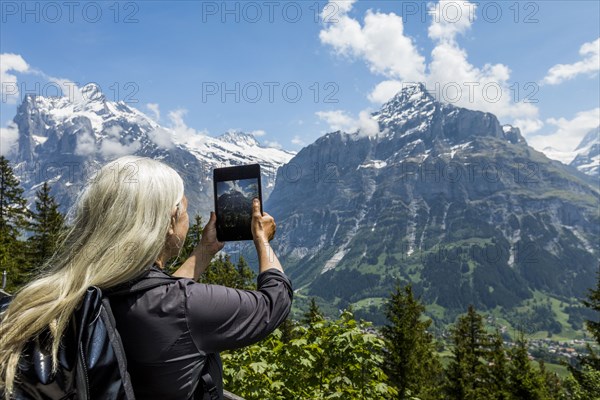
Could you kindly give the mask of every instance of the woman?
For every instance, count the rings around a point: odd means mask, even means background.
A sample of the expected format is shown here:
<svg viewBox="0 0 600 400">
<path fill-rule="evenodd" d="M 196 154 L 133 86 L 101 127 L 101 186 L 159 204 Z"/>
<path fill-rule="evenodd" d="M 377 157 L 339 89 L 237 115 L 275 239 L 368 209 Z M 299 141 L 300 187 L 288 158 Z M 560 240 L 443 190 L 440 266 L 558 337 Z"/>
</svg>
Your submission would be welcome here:
<svg viewBox="0 0 600 400">
<path fill-rule="evenodd" d="M 127 156 L 108 163 L 87 184 L 70 211 L 73 221 L 58 250 L 44 265 L 42 274 L 18 292 L 3 316 L 0 331 L 0 384 L 9 392 L 13 389 L 19 356 L 26 342 L 48 326 L 52 334 L 53 363 L 56 368 L 59 342 L 71 316 L 89 286 L 106 289 L 147 276 L 166 275 L 162 270 L 166 261 L 180 252 L 189 227 L 189 220 L 183 182 L 177 172 L 161 162 L 143 157 Z M 222 399 L 222 368 L 218 352 L 241 347 L 261 340 L 285 320 L 291 307 L 292 287 L 269 243 L 275 232 L 275 222 L 267 212 L 260 214 L 260 205 L 257 198 L 253 203 L 252 232 L 259 259 L 259 273 L 256 291 L 246 291 L 195 282 L 214 256 L 225 245 L 216 239 L 216 218 L 213 212 L 204 230 L 201 241 L 191 255 L 173 275 L 178 278 L 171 283 L 140 293 L 114 298 L 110 301 L 127 356 L 128 367 L 136 396 L 141 399 L 209 399 L 208 394 L 203 392 L 202 376 L 208 372 L 214 381 Z M 201 368 L 204 355 L 208 357 L 205 368 Z"/>
</svg>

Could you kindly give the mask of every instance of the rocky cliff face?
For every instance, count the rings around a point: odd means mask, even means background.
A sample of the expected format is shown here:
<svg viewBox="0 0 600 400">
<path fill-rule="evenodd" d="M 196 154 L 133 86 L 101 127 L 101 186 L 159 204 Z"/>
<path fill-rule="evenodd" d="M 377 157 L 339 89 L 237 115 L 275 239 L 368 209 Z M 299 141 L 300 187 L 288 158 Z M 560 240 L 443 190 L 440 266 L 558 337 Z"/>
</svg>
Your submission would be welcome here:
<svg viewBox="0 0 600 400">
<path fill-rule="evenodd" d="M 275 189 L 265 205 L 278 222 L 276 245 L 297 287 L 305 294 L 319 296 L 336 305 L 387 296 L 395 280 L 413 282 L 427 302 L 458 309 L 472 303 L 484 308 L 513 307 L 539 290 L 554 296 L 580 296 L 593 281 L 600 252 L 599 191 L 565 165 L 552 161 L 526 144 L 518 129 L 510 126 L 501 126 L 494 115 L 438 103 L 419 85 L 406 88 L 371 116 L 378 122 L 381 132 L 375 136 L 338 132 L 329 133 L 303 149 L 278 171 Z"/>
</svg>

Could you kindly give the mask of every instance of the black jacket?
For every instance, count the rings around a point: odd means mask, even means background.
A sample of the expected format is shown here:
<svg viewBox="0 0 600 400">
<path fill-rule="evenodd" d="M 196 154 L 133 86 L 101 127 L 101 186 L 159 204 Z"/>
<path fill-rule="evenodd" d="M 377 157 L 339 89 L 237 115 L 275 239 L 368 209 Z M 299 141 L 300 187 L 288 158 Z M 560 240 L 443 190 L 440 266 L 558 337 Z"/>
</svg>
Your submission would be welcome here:
<svg viewBox="0 0 600 400">
<path fill-rule="evenodd" d="M 142 293 L 121 296 L 111 299 L 111 306 L 127 357 L 127 362 L 136 398 L 146 400 L 187 400 L 193 398 L 202 374 L 209 372 L 216 384 L 222 399 L 223 394 L 222 367 L 219 352 L 249 345 L 263 339 L 285 320 L 291 308 L 293 292 L 290 280 L 278 270 L 270 269 L 257 276 L 257 291 L 238 290 L 222 286 L 202 284 L 186 278 L 174 279 L 173 283 L 157 287 Z M 152 266 L 148 276 L 169 276 L 156 266 Z M 208 357 L 206 366 L 202 369 L 204 356 Z"/>
</svg>

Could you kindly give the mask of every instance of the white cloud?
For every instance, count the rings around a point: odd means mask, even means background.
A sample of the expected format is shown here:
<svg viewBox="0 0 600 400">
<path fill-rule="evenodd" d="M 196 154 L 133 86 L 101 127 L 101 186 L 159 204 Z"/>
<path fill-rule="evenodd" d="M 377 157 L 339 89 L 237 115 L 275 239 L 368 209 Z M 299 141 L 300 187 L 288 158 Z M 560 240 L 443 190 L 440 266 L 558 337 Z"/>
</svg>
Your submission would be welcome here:
<svg viewBox="0 0 600 400">
<path fill-rule="evenodd" d="M 174 147 L 173 139 L 173 135 L 172 131 L 159 127 L 148 132 L 148 136 L 152 142 L 154 142 L 158 147 L 166 149 L 170 149 Z"/>
<path fill-rule="evenodd" d="M 9 72 L 14 72 L 25 73 L 29 71 L 30 67 L 22 57 L 21 55 L 10 53 L 2 53 L 0 56 L 0 94 L 2 97 L 2 102 L 8 104 L 16 104 L 18 100 L 19 92 L 16 75 Z"/>
<path fill-rule="evenodd" d="M 372 103 L 382 104 L 390 100 L 395 95 L 404 87 L 404 83 L 402 81 L 394 80 L 386 80 L 377 84 L 376 86 L 368 96 L 368 98 Z"/>
<path fill-rule="evenodd" d="M 141 148 L 141 143 L 137 140 L 127 144 L 122 144 L 120 141 L 123 131 L 122 126 L 115 125 L 103 130 L 104 136 L 100 145 L 100 152 L 106 159 L 114 158 L 135 153 L 135 152 Z"/>
<path fill-rule="evenodd" d="M 103 130 L 103 133 L 109 136 L 109 137 L 119 139 L 123 131 L 122 127 L 118 125 L 113 125 Z"/>
<path fill-rule="evenodd" d="M 509 68 L 502 64 L 485 64 L 482 68 L 478 68 L 469 63 L 466 51 L 452 42 L 441 42 L 432 50 L 432 60 L 429 66 L 430 70 L 426 85 L 438 100 L 461 107 L 492 113 L 501 119 L 510 118 L 537 118 L 539 109 L 534 105 L 535 95 L 531 98 L 532 102 L 513 102 L 514 93 L 509 84 L 510 72 Z M 528 92 L 521 87 L 522 92 Z"/>
<path fill-rule="evenodd" d="M 96 145 L 94 135 L 87 131 L 82 131 L 79 133 L 77 133 L 76 141 L 75 154 L 85 156 L 93 154 L 96 150 Z"/>
<path fill-rule="evenodd" d="M 266 132 L 263 130 L 253 130 L 255 131 L 251 131 L 250 134 L 256 137 L 260 137 L 266 135 Z"/>
<path fill-rule="evenodd" d="M 536 119 L 515 119 L 511 125 L 518 127 L 523 135 L 527 135 L 537 131 L 541 129 L 544 125 L 543 121 Z"/>
<path fill-rule="evenodd" d="M 267 147 L 275 148 L 278 149 L 282 149 L 282 148 L 281 144 L 276 141 L 272 141 L 266 140 L 264 142 Z"/>
<path fill-rule="evenodd" d="M 140 141 L 134 141 L 126 145 L 122 144 L 117 140 L 108 138 L 104 138 L 101 144 L 100 151 L 102 155 L 106 158 L 120 157 L 121 156 L 132 154 L 139 150 L 141 146 Z"/>
<path fill-rule="evenodd" d="M 307 144 L 301 139 L 299 135 L 295 135 L 291 140 L 291 143 L 295 145 L 305 146 L 303 145 Z"/>
<path fill-rule="evenodd" d="M 35 75 L 39 76 L 48 81 L 44 90 L 44 94 L 45 96 L 47 91 L 51 97 L 54 91 L 58 96 L 67 97 L 69 101 L 78 104 L 86 103 L 86 98 L 82 93 L 78 83 L 66 78 L 60 78 L 51 76 L 38 69 L 31 67 L 28 72 Z M 50 85 L 56 88 L 56 90 L 50 89 Z"/>
<path fill-rule="evenodd" d="M 596 108 L 590 110 L 579 112 L 573 119 L 569 120 L 562 118 L 549 118 L 545 122 L 556 127 L 556 129 L 553 133 L 546 135 L 537 135 L 527 138 L 528 144 L 542 152 L 545 148 L 549 147 L 560 152 L 572 152 L 590 130 L 597 128 L 600 124 L 600 108 Z"/>
<path fill-rule="evenodd" d="M 11 120 L 6 127 L 0 127 L 0 155 L 7 156 L 15 151 L 17 146 L 18 138 L 19 134 L 17 125 Z"/>
<path fill-rule="evenodd" d="M 432 21 L 428 29 L 428 35 L 431 39 L 443 41 L 454 41 L 457 35 L 467 33 L 476 17 L 475 12 L 477 4 L 466 1 L 445 0 L 441 0 L 437 3 L 429 6 L 428 13 L 431 17 Z"/>
<path fill-rule="evenodd" d="M 335 131 L 339 130 L 345 132 L 352 132 L 356 130 L 357 126 L 356 121 L 343 110 L 336 110 L 332 111 L 319 111 L 315 113 L 318 118 L 326 122 L 331 130 Z"/>
<path fill-rule="evenodd" d="M 194 132 L 187 127 L 183 121 L 183 116 L 186 112 L 186 110 L 176 110 L 169 113 L 169 118 L 173 125 L 173 130 L 166 129 L 160 126 L 148 132 L 148 136 L 152 142 L 156 144 L 159 147 L 165 149 L 170 149 L 174 147 L 174 139 L 178 131 L 182 136 L 186 136 L 186 132 Z M 147 103 L 146 106 L 153 114 L 153 118 L 157 123 L 160 118 L 160 109 L 158 103 Z"/>
<path fill-rule="evenodd" d="M 364 110 L 359 113 L 358 126 L 359 134 L 369 136 L 377 135 L 379 132 L 379 127 L 378 122 L 371 117 L 369 111 Z"/>
<path fill-rule="evenodd" d="M 256 183 L 251 183 L 250 184 L 251 180 L 236 180 L 232 181 L 225 181 L 219 182 L 217 190 L 219 196 L 224 193 L 232 193 L 236 192 L 240 193 L 246 197 L 251 197 L 256 195 L 258 189 Z"/>
<path fill-rule="evenodd" d="M 533 103 L 513 102 L 513 91 L 510 86 L 510 68 L 503 64 L 485 64 L 481 67 L 474 66 L 468 60 L 468 53 L 457 44 L 457 37 L 468 32 L 475 18 L 476 3 L 443 0 L 438 3 L 429 5 L 431 22 L 428 31 L 428 36 L 434 43 L 430 63 L 426 65 L 425 59 L 418 51 L 410 37 L 405 36 L 402 18 L 394 13 L 366 12 L 363 27 L 358 20 L 347 15 L 351 5 L 337 15 L 338 23 L 326 25 L 319 34 L 322 44 L 330 45 L 337 54 L 356 57 L 365 60 L 373 72 L 388 79 L 377 84 L 368 96 L 369 101 L 381 104 L 394 96 L 401 88 L 403 82 L 424 82 L 427 88 L 438 100 L 458 106 L 493 113 L 501 119 L 516 120 L 537 120 L 539 111 Z M 521 88 L 521 92 L 530 92 L 525 88 Z M 529 123 L 530 129 L 535 126 Z"/>
<path fill-rule="evenodd" d="M 187 127 L 187 126 L 183 120 L 184 115 L 188 112 L 184 109 L 178 109 L 169 112 L 168 115 L 172 125 L 171 127 L 185 136 L 186 135 L 192 135 L 197 132 L 192 128 Z"/>
<path fill-rule="evenodd" d="M 365 16 L 363 26 L 356 20 L 347 15 L 352 6 L 353 2 L 348 2 L 339 7 L 339 11 L 333 16 L 337 22 L 331 20 L 327 27 L 320 31 L 319 37 L 322 43 L 330 45 L 340 55 L 364 59 L 372 72 L 396 79 L 419 81 L 423 79 L 425 70 L 425 60 L 418 52 L 410 37 L 404 35 L 404 25 L 401 17 L 393 13 L 387 14 L 368 10 Z M 327 14 L 331 13 L 331 4 L 341 5 L 341 2 L 327 4 L 324 9 L 322 15 L 326 24 L 329 19 L 325 18 Z"/>
<path fill-rule="evenodd" d="M 336 110 L 334 111 L 320 111 L 315 113 L 318 118 L 326 122 L 329 126 L 330 131 L 335 131 L 339 130 L 348 133 L 358 133 L 359 136 L 371 136 L 379 133 L 379 124 L 373 119 L 372 119 L 368 110 L 360 111 L 357 120 L 351 116 L 346 112 L 342 110 Z"/>
<path fill-rule="evenodd" d="M 59 78 L 48 76 L 42 72 L 37 71 L 36 73 L 43 76 L 53 83 L 57 85 L 60 89 L 62 93 L 62 96 L 66 97 L 72 102 L 76 104 L 83 104 L 86 100 L 81 91 L 81 87 L 79 87 L 77 83 L 65 78 Z"/>
<path fill-rule="evenodd" d="M 155 121 L 159 121 L 160 119 L 160 112 L 159 105 L 156 103 L 149 103 L 145 105 L 153 114 L 154 119 Z"/>
<path fill-rule="evenodd" d="M 455 10 L 460 5 L 460 19 L 455 23 L 451 23 L 457 14 L 448 14 L 444 17 L 437 14 L 444 14 L 444 7 L 448 7 L 449 1 L 442 1 L 437 7 L 437 11 L 432 13 L 432 20 L 428 33 L 430 39 L 434 40 L 435 45 L 431 53 L 431 61 L 429 65 L 429 73 L 426 79 L 426 85 L 438 100 L 458 106 L 481 111 L 493 113 L 500 119 L 536 119 L 539 111 L 534 103 L 518 102 L 513 102 L 513 92 L 510 87 L 509 81 L 511 72 L 508 66 L 501 64 L 485 64 L 480 68 L 469 63 L 467 51 L 459 46 L 456 40 L 456 36 L 469 30 L 474 19 L 476 4 L 465 2 L 453 2 Z"/>
<path fill-rule="evenodd" d="M 567 80 L 572 79 L 581 74 L 595 75 L 600 69 L 600 38 L 599 38 L 592 42 L 584 43 L 580 48 L 579 53 L 583 59 L 572 64 L 558 64 L 550 68 L 547 74 L 543 79 L 543 83 L 555 85 Z"/>
<path fill-rule="evenodd" d="M 321 13 L 321 17 L 326 21 L 334 22 L 337 20 L 336 16 L 340 13 L 344 14 L 350 11 L 353 5 L 358 0 L 345 0 L 341 1 L 330 1 L 324 8 Z"/>
<path fill-rule="evenodd" d="M 174 140 L 192 147 L 199 147 L 205 142 L 208 135 L 208 131 L 198 131 L 187 126 L 183 119 L 184 115 L 188 112 L 184 109 L 178 109 L 169 112 L 168 116 L 171 123 L 170 129 L 172 130 Z"/>
</svg>

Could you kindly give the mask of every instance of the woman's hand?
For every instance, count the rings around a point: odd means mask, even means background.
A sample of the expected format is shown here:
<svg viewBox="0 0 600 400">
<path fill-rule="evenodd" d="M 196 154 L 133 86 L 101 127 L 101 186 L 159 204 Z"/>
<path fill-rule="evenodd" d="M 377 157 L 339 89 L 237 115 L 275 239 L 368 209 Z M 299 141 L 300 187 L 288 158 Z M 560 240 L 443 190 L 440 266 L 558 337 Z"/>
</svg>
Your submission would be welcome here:
<svg viewBox="0 0 600 400">
<path fill-rule="evenodd" d="M 273 217 L 266 212 L 261 213 L 260 208 L 260 202 L 258 198 L 253 198 L 253 208 L 251 228 L 254 242 L 262 244 L 266 241 L 271 241 L 275 235 L 276 225 Z"/>
<path fill-rule="evenodd" d="M 219 251 L 225 246 L 225 243 L 217 240 L 216 229 L 216 214 L 211 210 L 210 218 L 208 222 L 203 229 L 203 231 L 200 243 L 197 246 L 195 250 L 199 250 L 203 253 L 207 253 L 211 258 Z"/>
<path fill-rule="evenodd" d="M 269 243 L 274 237 L 276 229 L 276 225 L 273 217 L 264 211 L 261 216 L 259 199 L 255 198 L 253 202 L 252 224 L 251 226 L 254 243 L 256 247 L 259 264 L 259 273 L 274 268 L 282 272 L 284 271 L 275 253 Z"/>
</svg>

